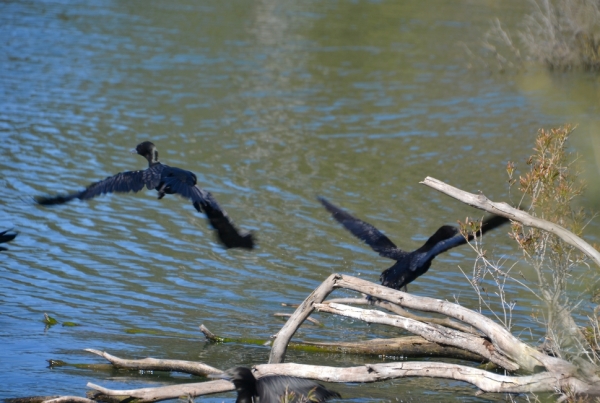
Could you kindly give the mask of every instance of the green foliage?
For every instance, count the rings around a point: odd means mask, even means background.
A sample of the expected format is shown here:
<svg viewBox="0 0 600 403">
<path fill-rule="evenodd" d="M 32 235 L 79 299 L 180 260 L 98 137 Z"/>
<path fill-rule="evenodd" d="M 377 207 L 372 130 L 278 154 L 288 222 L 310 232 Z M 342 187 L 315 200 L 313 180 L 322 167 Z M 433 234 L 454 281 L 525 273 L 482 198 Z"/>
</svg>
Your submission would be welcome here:
<svg viewBox="0 0 600 403">
<path fill-rule="evenodd" d="M 46 313 L 44 313 L 44 318 L 43 323 L 50 327 L 51 326 L 58 324 L 58 321 L 54 318 L 50 316 Z"/>
</svg>

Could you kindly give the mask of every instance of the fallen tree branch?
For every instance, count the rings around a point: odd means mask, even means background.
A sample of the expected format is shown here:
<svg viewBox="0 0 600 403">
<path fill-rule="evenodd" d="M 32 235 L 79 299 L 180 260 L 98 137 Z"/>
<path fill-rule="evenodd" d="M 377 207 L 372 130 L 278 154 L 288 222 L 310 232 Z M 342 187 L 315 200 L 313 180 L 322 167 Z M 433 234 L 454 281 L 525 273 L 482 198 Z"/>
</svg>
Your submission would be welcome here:
<svg viewBox="0 0 600 403">
<path fill-rule="evenodd" d="M 434 362 L 393 362 L 395 363 L 371 364 L 347 368 L 316 366 L 290 363 L 284 364 L 265 364 L 256 366 L 256 375 L 261 376 L 276 374 L 281 375 L 290 375 L 328 382 L 373 382 L 408 377 L 428 377 L 452 379 L 467 382 L 477 387 L 484 392 L 497 393 L 530 393 L 554 391 L 557 386 L 563 390 L 579 390 L 590 396 L 600 396 L 600 387 L 586 384 L 569 374 L 553 373 L 547 372 L 526 376 L 507 376 L 475 368 L 454 364 Z"/>
<path fill-rule="evenodd" d="M 4 399 L 5 403 L 41 403 L 48 400 L 51 400 L 60 398 L 62 396 L 57 396 L 51 395 L 53 396 L 31 396 L 27 397 L 11 398 Z"/>
<path fill-rule="evenodd" d="M 504 202 L 499 203 L 490 201 L 484 194 L 476 195 L 459 189 L 434 178 L 426 177 L 421 183 L 463 202 L 473 207 L 517 221 L 527 226 L 538 228 L 549 232 L 559 237 L 565 242 L 577 248 L 583 252 L 600 267 L 600 253 L 584 240 L 559 225 L 530 215 L 523 211 L 517 209 Z"/>
<path fill-rule="evenodd" d="M 334 279 L 341 276 L 338 274 L 332 274 L 304 300 L 277 334 L 276 340 L 273 344 L 270 356 L 270 363 L 275 362 L 282 362 L 286 352 L 288 343 L 304 320 L 311 314 L 314 309 L 313 304 L 320 303 L 334 290 Z"/>
<path fill-rule="evenodd" d="M 371 364 L 345 368 L 296 364 L 264 364 L 255 366 L 255 375 L 259 377 L 270 375 L 285 375 L 313 379 L 327 382 L 342 383 L 374 382 L 409 377 L 428 377 L 452 379 L 470 383 L 484 392 L 495 393 L 531 393 L 552 391 L 557 385 L 563 390 L 584 390 L 588 396 L 600 396 L 600 387 L 596 386 L 584 385 L 576 378 L 568 374 L 551 373 L 547 372 L 526 376 L 507 376 L 457 364 L 430 362 L 392 362 L 394 363 Z M 87 386 L 109 396 L 127 396 L 135 398 L 140 403 L 152 402 L 186 396 L 195 397 L 208 394 L 219 393 L 235 389 L 229 381 L 220 380 L 193 384 L 175 385 L 165 387 L 124 390 L 113 390 L 90 383 Z"/>
<path fill-rule="evenodd" d="M 404 337 L 384 339 L 372 339 L 356 342 L 310 342 L 298 343 L 290 342 L 288 348 L 294 350 L 300 349 L 306 351 L 326 352 L 333 353 L 373 355 L 391 357 L 436 357 L 457 359 L 479 363 L 486 361 L 485 358 L 477 354 L 458 348 L 429 341 L 420 336 L 404 336 Z"/>
<path fill-rule="evenodd" d="M 324 304 L 335 303 L 361 305 L 368 305 L 380 307 L 401 316 L 427 323 L 437 324 L 465 332 L 475 334 L 479 333 L 476 329 L 472 327 L 459 322 L 454 321 L 449 318 L 435 318 L 416 315 L 406 310 L 399 306 L 386 301 L 377 300 L 373 301 L 370 301 L 365 298 L 333 298 L 323 302 Z"/>
<path fill-rule="evenodd" d="M 219 374 L 223 371 L 207 365 L 200 362 L 196 362 L 179 360 L 167 360 L 151 358 L 147 358 L 135 360 L 125 359 L 120 358 L 99 350 L 91 349 L 84 349 L 86 351 L 100 356 L 111 362 L 114 367 L 136 370 L 174 371 L 182 372 L 201 376 L 205 376 L 209 374 Z"/>
<path fill-rule="evenodd" d="M 502 355 L 498 353 L 491 343 L 482 337 L 445 328 L 441 326 L 423 323 L 412 319 L 394 315 L 390 315 L 377 310 L 365 310 L 340 304 L 331 303 L 329 304 L 315 304 L 315 310 L 322 312 L 326 312 L 362 320 L 368 323 L 375 323 L 388 325 L 402 328 L 431 342 L 441 343 L 466 350 L 479 355 L 483 357 L 487 360 L 509 371 L 515 371 L 520 367 Z"/>
<path fill-rule="evenodd" d="M 481 331 L 492 343 L 497 350 L 519 365 L 520 369 L 530 372 L 538 372 L 544 368 L 551 370 L 572 372 L 578 370 L 572 364 L 564 360 L 548 356 L 527 345 L 519 340 L 503 327 L 485 316 L 455 303 L 427 297 L 420 297 L 350 276 L 340 276 L 334 279 L 336 288 L 344 288 L 367 294 L 408 308 L 422 311 L 439 313 L 467 323 Z"/>
<path fill-rule="evenodd" d="M 75 396 L 62 396 L 60 397 L 47 400 L 44 400 L 44 403 L 96 403 L 95 401 L 87 398 Z"/>
<path fill-rule="evenodd" d="M 205 382 L 186 384 L 174 385 L 152 388 L 145 388 L 125 390 L 112 390 L 89 382 L 86 386 L 108 396 L 122 396 L 124 400 L 130 400 L 132 397 L 136 399 L 138 403 L 152 402 L 171 399 L 176 399 L 182 396 L 189 396 L 193 398 L 199 396 L 210 394 L 220 393 L 235 390 L 233 383 L 225 380 L 217 380 Z"/>
</svg>

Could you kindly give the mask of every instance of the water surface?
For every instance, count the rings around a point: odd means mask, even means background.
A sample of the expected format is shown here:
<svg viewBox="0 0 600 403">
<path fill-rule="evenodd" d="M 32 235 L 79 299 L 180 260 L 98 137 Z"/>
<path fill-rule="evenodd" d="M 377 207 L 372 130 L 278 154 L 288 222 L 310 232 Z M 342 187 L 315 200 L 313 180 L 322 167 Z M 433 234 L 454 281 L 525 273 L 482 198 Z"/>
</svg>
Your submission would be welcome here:
<svg viewBox="0 0 600 403">
<path fill-rule="evenodd" d="M 523 166 L 538 128 L 570 122 L 580 124 L 574 145 L 588 158 L 591 175 L 597 173 L 593 152 L 598 121 L 598 78 L 578 74 L 550 75 L 542 69 L 501 73 L 470 61 L 461 44 L 475 49 L 494 16 L 511 28 L 517 27 L 525 9 L 521 2 L 430 1 L 425 9 L 418 1 L 315 2 L 265 1 L 175 1 L 4 2 L 0 7 L 0 206 L 0 228 L 15 227 L 21 234 L 0 256 L 0 337 L 4 350 L 0 364 L 0 397 L 59 394 L 83 395 L 87 381 L 114 388 L 132 388 L 200 379 L 179 374 L 102 373 L 71 368 L 47 369 L 47 358 L 76 363 L 103 362 L 81 350 L 91 347 L 129 358 L 155 357 L 203 361 L 221 368 L 267 362 L 269 348 L 241 344 L 207 345 L 197 328 L 202 322 L 217 335 L 268 338 L 285 323 L 271 314 L 283 311 L 280 302 L 300 302 L 332 272 L 346 273 L 374 281 L 393 262 L 381 258 L 341 228 L 314 199 L 320 194 L 377 226 L 402 248 L 415 249 L 442 224 L 483 214 L 418 184 L 430 175 L 471 192 L 480 190 L 494 200 L 509 200 L 504 167 L 509 159 Z M 255 252 L 222 249 L 201 215 L 186 201 L 173 196 L 157 201 L 155 191 L 109 196 L 52 208 L 34 205 L 32 196 L 78 191 L 91 182 L 124 170 L 144 169 L 144 160 L 128 151 L 144 139 L 156 142 L 163 162 L 195 172 L 202 187 L 212 192 L 240 228 L 256 231 L 259 247 Z M 334 385 L 348 400 L 362 402 L 382 401 L 490 401 L 494 396 L 475 397 L 474 388 L 451 381 L 410 379 L 367 385 Z M 477 306 L 477 299 L 458 268 L 472 272 L 474 253 L 465 246 L 437 258 L 428 275 L 411 285 L 410 292 Z M 327 316 L 318 316 L 327 326 L 302 328 L 295 338 L 309 340 L 355 340 L 396 335 L 394 330 Z M 511 285 L 507 294 L 518 301 L 514 314 L 515 330 L 527 341 L 536 344 L 543 333 L 528 317 L 538 303 L 520 288 Z M 382 360 L 378 358 L 289 352 L 288 361 L 345 366 Z M 520 254 L 501 230 L 485 238 L 486 250 L 513 263 Z M 43 326 L 43 313 L 80 326 Z M 594 222 L 587 229 L 586 238 L 597 242 L 600 229 Z M 599 191 L 591 191 L 582 204 L 596 206 Z M 201 400 L 234 401 L 233 394 Z"/>
</svg>

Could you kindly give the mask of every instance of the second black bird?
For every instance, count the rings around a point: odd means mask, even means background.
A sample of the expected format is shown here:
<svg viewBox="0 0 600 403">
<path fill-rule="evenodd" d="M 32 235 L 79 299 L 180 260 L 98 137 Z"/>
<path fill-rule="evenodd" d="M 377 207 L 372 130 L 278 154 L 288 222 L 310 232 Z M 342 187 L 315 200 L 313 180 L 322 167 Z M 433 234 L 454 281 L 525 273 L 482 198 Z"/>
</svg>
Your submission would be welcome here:
<svg viewBox="0 0 600 403">
<path fill-rule="evenodd" d="M 158 159 L 158 151 L 153 143 L 146 141 L 139 144 L 133 151 L 147 159 L 149 166 L 144 170 L 122 172 L 92 184 L 82 191 L 62 196 L 44 197 L 37 198 L 38 203 L 44 205 L 52 205 L 65 203 L 74 199 L 87 200 L 102 194 L 116 192 L 137 192 L 145 188 L 158 190 L 158 199 L 162 199 L 167 194 L 176 194 L 191 200 L 197 211 L 205 213 L 210 223 L 217 232 L 219 239 L 226 248 L 244 248 L 251 249 L 255 246 L 252 234 L 240 231 L 235 227 L 225 211 L 218 204 L 211 194 L 197 186 L 197 179 L 195 174 L 189 171 L 163 164 Z"/>
<path fill-rule="evenodd" d="M 320 201 L 336 220 L 340 223 L 355 236 L 363 241 L 382 256 L 397 261 L 394 265 L 381 273 L 380 280 L 382 285 L 395 289 L 406 289 L 407 285 L 428 271 L 434 258 L 439 254 L 457 246 L 468 243 L 466 238 L 461 234 L 459 228 L 447 225 L 441 227 L 419 248 L 411 252 L 404 251 L 399 248 L 375 227 L 355 217 L 321 197 L 318 197 Z M 484 218 L 479 234 L 484 234 L 488 231 L 508 222 L 507 218 L 495 215 Z M 469 234 L 467 239 L 472 240 L 475 235 Z"/>
<path fill-rule="evenodd" d="M 256 379 L 250 369 L 245 367 L 236 367 L 218 375 L 210 375 L 210 377 L 227 379 L 233 383 L 237 392 L 237 396 L 236 403 L 279 403 L 283 401 L 296 403 L 305 402 L 324 402 L 332 398 L 339 398 L 341 397 L 337 392 L 328 390 L 317 382 L 307 379 L 289 376 L 275 375 L 266 376 Z"/>
</svg>

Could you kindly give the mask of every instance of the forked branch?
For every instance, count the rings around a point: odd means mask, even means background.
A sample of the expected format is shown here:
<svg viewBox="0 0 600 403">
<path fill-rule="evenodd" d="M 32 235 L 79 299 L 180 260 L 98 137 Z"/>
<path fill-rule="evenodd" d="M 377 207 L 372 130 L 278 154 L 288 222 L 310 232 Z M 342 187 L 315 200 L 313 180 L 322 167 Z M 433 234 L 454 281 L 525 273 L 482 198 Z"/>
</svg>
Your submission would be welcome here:
<svg viewBox="0 0 600 403">
<path fill-rule="evenodd" d="M 534 217 L 503 202 L 499 203 L 490 201 L 487 197 L 482 194 L 476 195 L 459 189 L 434 178 L 427 177 L 420 183 L 430 187 L 467 204 L 485 211 L 502 216 L 521 223 L 526 226 L 538 228 L 554 234 L 559 237 L 565 242 L 577 248 L 583 252 L 600 267 L 600 253 L 584 240 L 561 226 L 539 218 Z"/>
</svg>

